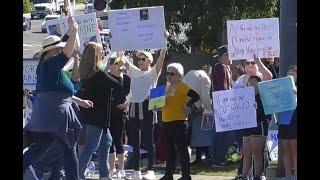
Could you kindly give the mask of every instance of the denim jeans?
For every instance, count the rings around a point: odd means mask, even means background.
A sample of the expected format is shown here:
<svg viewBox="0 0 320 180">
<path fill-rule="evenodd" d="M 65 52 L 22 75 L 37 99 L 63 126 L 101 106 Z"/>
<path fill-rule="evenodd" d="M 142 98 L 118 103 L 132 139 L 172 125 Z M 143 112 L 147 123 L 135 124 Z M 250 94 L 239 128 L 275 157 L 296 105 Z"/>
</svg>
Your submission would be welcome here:
<svg viewBox="0 0 320 180">
<path fill-rule="evenodd" d="M 67 133 L 67 134 L 60 137 L 55 134 L 51 133 L 41 132 L 33 132 L 34 136 L 34 144 L 29 148 L 31 149 L 27 150 L 23 156 L 23 173 L 25 173 L 25 171 L 29 166 L 29 165 L 33 164 L 45 155 L 49 149 L 52 145 L 57 146 L 52 142 L 58 143 L 61 148 L 62 148 L 63 154 L 63 163 L 65 171 L 66 177 L 67 179 L 78 180 L 79 178 L 78 160 L 76 150 L 75 144 L 76 136 L 74 133 Z M 58 165 L 54 168 L 62 167 Z M 69 146 L 72 145 L 74 146 Z"/>
<path fill-rule="evenodd" d="M 108 128 L 107 130 L 100 128 L 100 127 L 87 124 L 86 127 L 85 141 L 84 148 L 83 152 L 80 154 L 79 159 L 79 169 L 80 177 L 81 179 L 85 179 L 84 173 L 88 163 L 91 158 L 93 152 L 97 150 L 98 148 L 98 167 L 100 175 L 100 177 L 105 177 L 109 176 L 108 164 L 109 160 L 108 161 L 109 156 L 108 156 L 112 142 L 112 138 Z"/>
</svg>

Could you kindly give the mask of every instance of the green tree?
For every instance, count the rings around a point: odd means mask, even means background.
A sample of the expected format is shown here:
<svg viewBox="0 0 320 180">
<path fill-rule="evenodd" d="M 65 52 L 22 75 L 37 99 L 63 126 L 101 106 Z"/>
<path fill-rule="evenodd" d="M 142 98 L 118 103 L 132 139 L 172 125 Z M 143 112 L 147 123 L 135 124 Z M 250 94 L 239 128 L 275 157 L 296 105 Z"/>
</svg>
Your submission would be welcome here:
<svg viewBox="0 0 320 180">
<path fill-rule="evenodd" d="M 192 53 L 201 52 L 213 52 L 219 45 L 226 43 L 226 21 L 231 20 L 257 18 L 279 17 L 280 11 L 279 0 L 120 0 L 116 1 L 112 1 L 110 4 L 111 9 L 122 9 L 125 4 L 127 8 L 150 6 L 164 6 L 165 10 L 166 28 L 173 34 L 180 34 L 182 30 L 182 26 L 186 27 L 185 32 L 188 40 L 182 43 L 178 43 L 173 39 L 169 39 L 170 45 L 169 52 L 186 52 L 186 50 L 190 45 Z"/>
<path fill-rule="evenodd" d="M 30 0 L 23 0 L 23 13 L 30 13 L 31 11 L 31 4 Z"/>
</svg>

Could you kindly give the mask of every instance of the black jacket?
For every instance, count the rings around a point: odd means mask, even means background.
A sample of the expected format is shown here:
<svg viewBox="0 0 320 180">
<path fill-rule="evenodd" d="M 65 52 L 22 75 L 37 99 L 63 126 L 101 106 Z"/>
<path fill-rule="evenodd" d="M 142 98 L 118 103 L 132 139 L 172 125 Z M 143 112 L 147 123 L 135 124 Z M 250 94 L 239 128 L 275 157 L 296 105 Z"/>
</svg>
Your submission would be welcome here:
<svg viewBox="0 0 320 180">
<path fill-rule="evenodd" d="M 88 79 L 84 80 L 81 88 L 78 93 L 80 98 L 90 100 L 93 102 L 93 108 L 81 108 L 80 113 L 83 119 L 85 124 L 88 124 L 98 126 L 102 128 L 108 128 L 110 125 L 111 103 L 111 95 L 112 89 L 120 89 L 121 87 L 120 83 L 114 78 L 108 74 L 99 70 L 95 75 Z"/>
</svg>

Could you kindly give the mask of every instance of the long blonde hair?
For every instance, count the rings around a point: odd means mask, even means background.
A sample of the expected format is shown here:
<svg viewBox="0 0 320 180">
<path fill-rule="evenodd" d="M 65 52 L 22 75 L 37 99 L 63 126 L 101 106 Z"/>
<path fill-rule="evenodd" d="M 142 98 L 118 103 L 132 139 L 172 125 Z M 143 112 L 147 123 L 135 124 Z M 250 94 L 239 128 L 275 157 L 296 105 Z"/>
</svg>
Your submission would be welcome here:
<svg viewBox="0 0 320 180">
<path fill-rule="evenodd" d="M 83 80 L 84 79 L 88 79 L 92 77 L 95 73 L 99 71 L 99 66 L 102 59 L 101 55 L 102 51 L 102 49 L 101 45 L 95 42 L 89 42 L 84 49 L 81 59 L 79 67 L 80 78 Z"/>
</svg>

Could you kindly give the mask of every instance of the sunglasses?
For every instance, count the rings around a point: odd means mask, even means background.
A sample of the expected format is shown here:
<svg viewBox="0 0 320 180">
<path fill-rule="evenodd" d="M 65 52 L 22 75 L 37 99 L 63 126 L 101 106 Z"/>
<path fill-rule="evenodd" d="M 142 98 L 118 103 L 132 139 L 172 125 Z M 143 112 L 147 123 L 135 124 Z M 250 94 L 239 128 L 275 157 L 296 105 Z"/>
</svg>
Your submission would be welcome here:
<svg viewBox="0 0 320 180">
<path fill-rule="evenodd" d="M 174 76 L 176 73 L 172 72 L 167 72 L 166 75 Z"/>
<path fill-rule="evenodd" d="M 257 63 L 255 62 L 245 62 L 245 65 L 251 65 L 249 64 L 254 65 Z"/>
<path fill-rule="evenodd" d="M 138 61 L 146 61 L 147 58 L 139 58 Z"/>
</svg>

